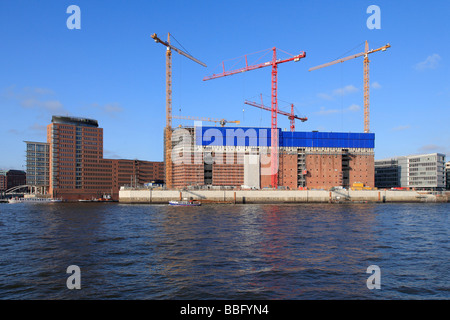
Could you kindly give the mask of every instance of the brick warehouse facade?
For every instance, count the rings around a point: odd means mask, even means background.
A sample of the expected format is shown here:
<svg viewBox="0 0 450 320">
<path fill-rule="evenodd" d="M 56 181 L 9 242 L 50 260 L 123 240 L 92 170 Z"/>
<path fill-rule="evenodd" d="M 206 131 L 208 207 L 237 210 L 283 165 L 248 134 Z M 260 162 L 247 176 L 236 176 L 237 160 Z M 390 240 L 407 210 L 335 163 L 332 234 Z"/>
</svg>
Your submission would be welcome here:
<svg viewBox="0 0 450 320">
<path fill-rule="evenodd" d="M 227 187 L 234 188 L 244 186 L 259 188 L 271 187 L 270 166 L 270 128 L 242 128 L 196 127 L 178 129 L 174 131 L 173 148 L 173 178 L 175 188 L 182 188 L 192 186 L 204 188 L 217 187 Z M 303 188 L 314 189 L 327 189 L 337 186 L 350 187 L 354 183 L 362 183 L 368 187 L 374 187 L 374 133 L 338 133 L 316 132 L 284 132 L 279 129 L 278 181 L 280 186 L 291 189 Z M 252 170 L 245 159 L 253 154 L 258 159 Z M 253 175 L 245 174 L 251 170 Z"/>
<path fill-rule="evenodd" d="M 2 192 L 14 187 L 24 185 L 26 184 L 26 174 L 24 171 L 20 170 L 0 170 L 0 192 Z"/>
<path fill-rule="evenodd" d="M 72 200 L 98 198 L 104 195 L 110 195 L 112 199 L 117 200 L 120 186 L 142 184 L 154 181 L 164 181 L 164 162 L 154 162 L 138 160 L 114 159 L 103 159 L 103 129 L 98 127 L 98 121 L 90 119 L 52 116 L 52 123 L 47 126 L 48 162 L 46 192 L 54 197 Z M 30 152 L 37 143 L 27 142 L 27 158 L 35 155 Z M 37 170 L 33 166 L 34 162 L 27 159 L 27 171 L 33 172 Z"/>
</svg>

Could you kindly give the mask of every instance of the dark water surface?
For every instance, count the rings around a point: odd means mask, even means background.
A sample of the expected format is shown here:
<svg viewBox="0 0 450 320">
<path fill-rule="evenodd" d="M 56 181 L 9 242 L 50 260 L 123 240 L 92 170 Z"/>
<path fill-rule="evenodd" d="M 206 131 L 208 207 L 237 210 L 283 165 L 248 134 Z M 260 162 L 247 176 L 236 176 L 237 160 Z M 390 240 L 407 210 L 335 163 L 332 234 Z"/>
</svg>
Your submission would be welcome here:
<svg viewBox="0 0 450 320">
<path fill-rule="evenodd" d="M 50 204 L 0 204 L 0 299 L 446 299 L 450 298 L 448 233 L 450 204 L 350 204 L 246 205 L 204 205 L 200 207 L 172 207 L 165 205 L 135 205 L 84 203 L 54 203 Z M 65 271 L 72 264 L 81 268 L 81 290 L 69 290 L 65 284 L 69 275 Z M 370 274 L 365 271 L 371 265 L 378 265 L 381 271 L 381 289 L 368 290 L 366 282 Z"/>
</svg>

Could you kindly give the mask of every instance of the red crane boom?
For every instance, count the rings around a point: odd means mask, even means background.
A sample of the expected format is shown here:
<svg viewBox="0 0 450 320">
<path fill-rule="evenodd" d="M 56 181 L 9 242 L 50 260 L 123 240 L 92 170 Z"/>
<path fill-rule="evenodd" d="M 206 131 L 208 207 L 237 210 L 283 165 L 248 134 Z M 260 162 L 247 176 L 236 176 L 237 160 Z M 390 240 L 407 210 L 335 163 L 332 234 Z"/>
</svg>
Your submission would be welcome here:
<svg viewBox="0 0 450 320">
<path fill-rule="evenodd" d="M 267 62 L 248 66 L 247 55 L 245 55 L 245 67 L 229 71 L 225 70 L 224 62 L 222 62 L 223 72 L 218 74 L 214 74 L 203 79 L 204 81 L 218 78 L 253 70 L 265 67 L 272 66 L 271 102 L 271 110 L 272 114 L 271 119 L 271 183 L 272 187 L 277 188 L 278 186 L 278 146 L 277 115 L 278 111 L 277 92 L 277 69 L 279 64 L 292 61 L 296 62 L 305 57 L 306 57 L 306 53 L 303 51 L 299 54 L 286 59 L 277 59 L 277 50 L 274 46 L 272 49 L 273 53 L 272 60 Z"/>
<path fill-rule="evenodd" d="M 295 132 L 295 119 L 301 120 L 303 122 L 307 121 L 309 119 L 306 117 L 298 117 L 298 116 L 294 114 L 294 106 L 295 105 L 291 104 L 291 113 L 288 113 L 284 111 L 280 110 L 278 110 L 278 114 L 284 115 L 287 116 L 290 120 L 290 126 L 291 132 Z M 245 100 L 244 103 L 264 110 L 271 111 L 271 108 L 266 106 L 261 102 L 261 104 L 254 102 Z M 261 99 L 262 101 L 262 96 Z"/>
</svg>

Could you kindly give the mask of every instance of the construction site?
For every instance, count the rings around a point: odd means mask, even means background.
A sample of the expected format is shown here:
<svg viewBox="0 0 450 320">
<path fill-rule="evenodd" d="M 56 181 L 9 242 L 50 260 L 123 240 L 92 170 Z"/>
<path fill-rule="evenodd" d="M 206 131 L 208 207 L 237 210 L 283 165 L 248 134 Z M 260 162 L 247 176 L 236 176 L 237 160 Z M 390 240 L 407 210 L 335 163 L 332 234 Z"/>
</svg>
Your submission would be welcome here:
<svg viewBox="0 0 450 320">
<path fill-rule="evenodd" d="M 329 190 L 375 190 L 374 161 L 375 134 L 370 131 L 369 66 L 369 54 L 385 51 L 390 48 L 389 44 L 376 49 L 370 49 L 367 40 L 363 52 L 336 60 L 308 69 L 312 71 L 362 57 L 364 81 L 364 132 L 305 132 L 295 130 L 295 121 L 306 122 L 308 118 L 295 115 L 293 104 L 289 113 L 278 108 L 278 65 L 290 62 L 299 62 L 307 56 L 304 51 L 285 59 L 278 58 L 278 48 L 271 48 L 271 60 L 261 63 L 249 64 L 245 55 L 245 66 L 237 69 L 227 70 L 224 65 L 221 73 L 204 77 L 202 81 L 206 81 L 267 67 L 271 67 L 271 102 L 269 106 L 264 105 L 263 101 L 259 102 L 245 100 L 245 104 L 271 112 L 271 124 L 266 127 L 239 127 L 239 121 L 194 117 L 172 116 L 172 55 L 173 51 L 206 68 L 204 63 L 171 44 L 169 33 L 166 42 L 153 33 L 152 39 L 165 47 L 166 63 L 166 120 L 164 135 L 165 188 L 161 192 L 195 190 L 202 190 L 202 192 L 222 190 L 275 191 L 281 194 L 288 191 Z M 278 127 L 277 116 L 289 117 L 291 130 L 285 132 Z M 197 121 L 194 125 L 173 128 L 172 119 L 181 119 Z M 133 197 L 131 189 L 123 189 L 121 199 L 126 202 Z M 215 122 L 221 126 L 205 126 L 203 122 Z M 200 198 L 208 200 L 208 195 L 202 194 Z M 235 201 L 234 197 L 227 197 L 227 201 Z M 235 123 L 233 127 L 226 126 L 227 123 Z"/>
</svg>

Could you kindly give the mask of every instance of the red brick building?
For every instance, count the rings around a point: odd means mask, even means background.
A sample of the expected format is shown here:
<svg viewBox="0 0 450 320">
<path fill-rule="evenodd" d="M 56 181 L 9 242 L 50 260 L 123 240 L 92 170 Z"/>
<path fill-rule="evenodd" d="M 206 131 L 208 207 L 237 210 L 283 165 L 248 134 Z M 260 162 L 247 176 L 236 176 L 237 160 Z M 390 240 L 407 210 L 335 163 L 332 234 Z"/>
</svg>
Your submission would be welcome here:
<svg viewBox="0 0 450 320">
<path fill-rule="evenodd" d="M 26 172 L 21 170 L 0 170 L 0 191 L 5 191 L 11 188 L 18 186 L 25 185 L 26 183 Z"/>
<path fill-rule="evenodd" d="M 110 196 L 114 199 L 118 199 L 119 187 L 125 185 L 135 185 L 164 180 L 164 162 L 154 162 L 138 160 L 108 159 L 103 159 L 103 129 L 99 128 L 96 120 L 80 118 L 53 116 L 52 123 L 47 126 L 47 143 L 49 144 L 48 193 L 54 197 L 68 200 L 89 199 Z M 33 167 L 26 169 L 33 171 Z"/>
<path fill-rule="evenodd" d="M 270 160 L 270 128 L 235 128 L 198 127 L 194 128 L 183 128 L 174 133 L 173 154 L 173 180 L 175 189 L 191 186 L 204 188 L 215 187 L 238 187 L 245 186 L 259 188 L 271 187 Z M 303 188 L 314 189 L 327 189 L 338 186 L 350 187 L 355 183 L 362 183 L 368 187 L 374 187 L 374 133 L 338 133 L 316 132 L 279 132 L 278 177 L 278 186 L 291 189 Z M 252 155 L 256 160 L 252 165 L 245 161 Z"/>
</svg>

